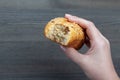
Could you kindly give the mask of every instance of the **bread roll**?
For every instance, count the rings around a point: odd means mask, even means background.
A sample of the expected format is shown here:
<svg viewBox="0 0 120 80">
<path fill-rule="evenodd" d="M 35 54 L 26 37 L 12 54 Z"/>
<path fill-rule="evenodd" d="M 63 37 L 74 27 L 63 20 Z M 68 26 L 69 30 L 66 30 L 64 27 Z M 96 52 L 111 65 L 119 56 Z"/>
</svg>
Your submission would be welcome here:
<svg viewBox="0 0 120 80">
<path fill-rule="evenodd" d="M 80 49 L 82 46 L 84 42 L 85 38 L 84 30 L 77 24 L 73 22 L 68 21 L 66 18 L 59 17 L 54 19 L 53 19 L 49 22 L 48 23 L 45 27 L 44 32 L 45 36 L 49 39 L 60 44 L 61 45 L 68 47 L 71 47 L 76 49 Z"/>
</svg>

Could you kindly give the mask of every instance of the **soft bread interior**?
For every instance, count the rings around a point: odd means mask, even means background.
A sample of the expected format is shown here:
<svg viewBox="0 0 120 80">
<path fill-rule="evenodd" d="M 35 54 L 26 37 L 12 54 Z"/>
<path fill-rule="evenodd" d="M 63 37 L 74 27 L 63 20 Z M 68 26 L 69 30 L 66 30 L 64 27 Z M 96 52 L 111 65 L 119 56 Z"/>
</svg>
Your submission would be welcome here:
<svg viewBox="0 0 120 80">
<path fill-rule="evenodd" d="M 63 45 L 67 45 L 69 38 L 69 36 L 70 32 L 69 27 L 65 26 L 61 24 L 56 24 L 52 26 L 51 26 L 48 32 L 48 36 L 50 39 L 55 41 Z"/>
</svg>

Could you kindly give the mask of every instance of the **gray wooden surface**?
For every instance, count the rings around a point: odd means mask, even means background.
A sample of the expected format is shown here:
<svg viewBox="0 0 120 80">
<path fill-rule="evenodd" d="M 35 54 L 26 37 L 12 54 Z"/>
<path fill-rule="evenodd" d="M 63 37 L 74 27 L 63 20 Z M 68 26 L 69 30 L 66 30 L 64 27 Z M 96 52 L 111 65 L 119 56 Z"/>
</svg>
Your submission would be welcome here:
<svg viewBox="0 0 120 80">
<path fill-rule="evenodd" d="M 59 47 L 60 46 L 46 39 L 43 34 L 43 30 L 46 23 L 52 18 L 60 16 L 64 16 L 65 13 L 69 13 L 74 15 L 88 19 L 94 22 L 99 30 L 110 40 L 111 44 L 112 55 L 115 67 L 120 77 L 120 24 L 120 9 L 118 8 L 111 9 L 97 8 L 79 8 L 65 9 L 61 8 L 49 9 L 27 9 L 6 8 L 4 6 L 0 6 L 0 80 L 62 80 L 89 80 L 78 66 L 66 57 Z M 88 49 L 84 46 L 80 51 L 84 52 Z M 2 0 L 1 1 L 5 2 Z"/>
</svg>

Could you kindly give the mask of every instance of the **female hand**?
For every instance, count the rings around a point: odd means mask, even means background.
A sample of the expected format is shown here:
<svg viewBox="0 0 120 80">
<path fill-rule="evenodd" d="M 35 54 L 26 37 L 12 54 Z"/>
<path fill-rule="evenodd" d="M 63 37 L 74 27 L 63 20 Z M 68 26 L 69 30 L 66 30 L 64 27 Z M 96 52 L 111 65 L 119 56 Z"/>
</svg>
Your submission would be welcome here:
<svg viewBox="0 0 120 80">
<path fill-rule="evenodd" d="M 78 52 L 78 51 L 73 48 L 70 48 L 61 46 L 62 49 L 69 58 L 73 61 L 78 64 L 88 77 L 93 80 L 119 80 L 119 78 L 114 68 L 113 63 L 111 57 L 110 45 L 109 41 L 105 38 L 95 26 L 92 22 L 78 17 L 67 14 L 65 16 L 69 21 L 74 22 L 78 24 L 84 29 L 85 29 L 86 33 L 88 37 L 87 37 L 85 42 L 86 44 L 89 48 L 89 49 L 86 53 L 82 54 Z"/>
</svg>

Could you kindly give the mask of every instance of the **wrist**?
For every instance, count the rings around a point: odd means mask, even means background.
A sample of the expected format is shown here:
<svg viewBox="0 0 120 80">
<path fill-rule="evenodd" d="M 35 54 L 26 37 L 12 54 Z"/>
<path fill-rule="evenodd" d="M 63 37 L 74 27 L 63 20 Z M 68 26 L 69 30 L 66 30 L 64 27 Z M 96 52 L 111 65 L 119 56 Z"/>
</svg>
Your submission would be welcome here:
<svg viewBox="0 0 120 80">
<path fill-rule="evenodd" d="M 114 71 L 107 73 L 110 75 L 106 75 L 104 80 L 120 80 L 120 79 L 115 70 Z"/>
<path fill-rule="evenodd" d="M 111 71 L 105 71 L 103 72 L 102 70 L 102 73 L 95 75 L 94 73 L 94 77 L 88 77 L 92 80 L 120 80 L 120 79 L 115 70 Z"/>
</svg>

